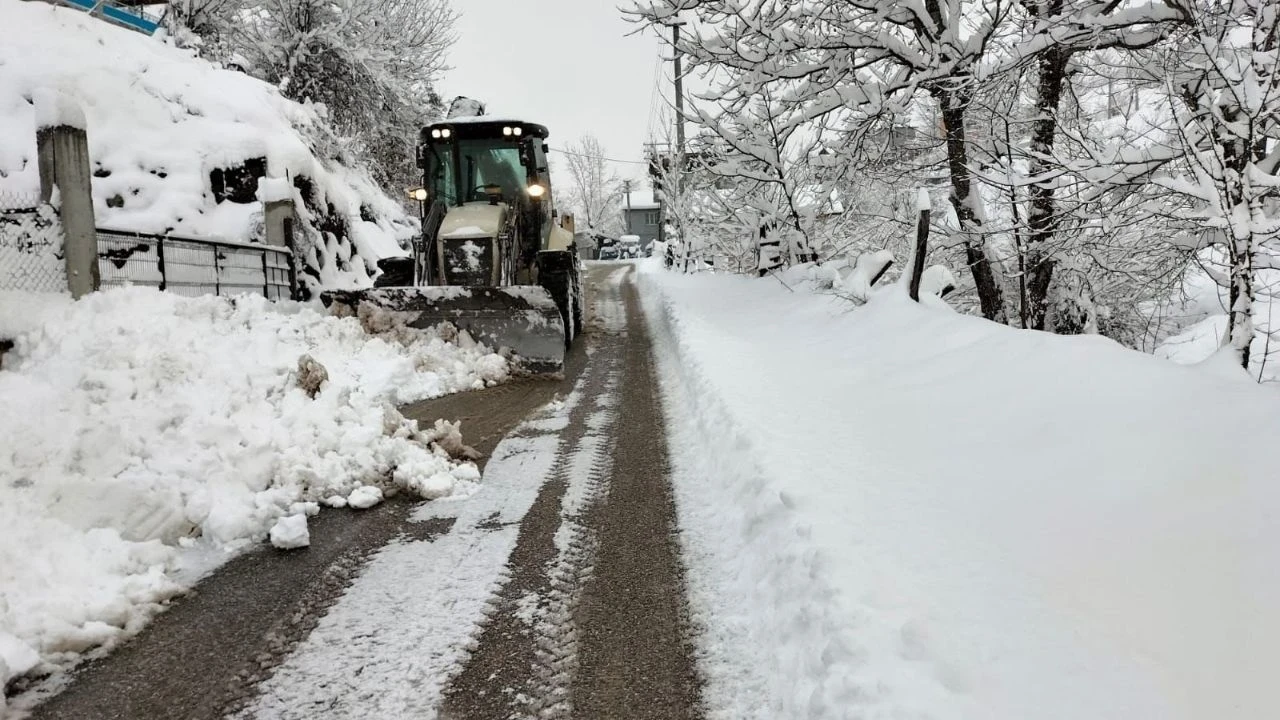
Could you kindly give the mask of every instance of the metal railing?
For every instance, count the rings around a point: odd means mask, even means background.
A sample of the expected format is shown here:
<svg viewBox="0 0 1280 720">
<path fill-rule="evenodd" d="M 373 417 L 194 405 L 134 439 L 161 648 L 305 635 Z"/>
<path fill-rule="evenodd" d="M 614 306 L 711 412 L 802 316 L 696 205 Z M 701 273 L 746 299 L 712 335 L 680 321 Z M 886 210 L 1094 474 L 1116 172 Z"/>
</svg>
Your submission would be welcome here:
<svg viewBox="0 0 1280 720">
<path fill-rule="evenodd" d="M 100 284 L 104 288 L 129 284 L 149 286 L 187 296 L 213 295 L 259 294 L 273 300 L 296 298 L 297 278 L 292 251 L 284 247 L 142 233 L 99 228 L 97 232 Z"/>
</svg>

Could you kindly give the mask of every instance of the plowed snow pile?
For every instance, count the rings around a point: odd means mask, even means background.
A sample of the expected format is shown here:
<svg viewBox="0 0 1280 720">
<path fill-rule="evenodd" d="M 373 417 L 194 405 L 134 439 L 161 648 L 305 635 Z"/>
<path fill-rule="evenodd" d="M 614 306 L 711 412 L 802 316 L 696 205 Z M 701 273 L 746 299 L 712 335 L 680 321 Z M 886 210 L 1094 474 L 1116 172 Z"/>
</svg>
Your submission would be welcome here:
<svg viewBox="0 0 1280 720">
<path fill-rule="evenodd" d="M 192 563 L 215 564 L 250 543 L 263 542 L 276 523 L 277 545 L 305 545 L 305 527 L 297 516 L 316 513 L 319 503 L 365 506 L 396 490 L 431 498 L 468 493 L 480 475 L 473 464 L 456 462 L 433 441 L 449 427 L 419 428 L 396 412 L 394 405 L 502 381 L 507 376 L 506 360 L 461 338 L 452 345 L 433 333 L 399 331 L 394 338 L 369 337 L 356 319 L 330 317 L 307 305 L 269 302 L 255 296 L 185 298 L 148 289 L 128 288 L 97 293 L 75 303 L 64 297 L 0 292 L 0 337 L 17 337 L 0 378 L 0 682 L 32 670 L 41 659 L 56 662 L 134 631 L 196 571 Z"/>
<path fill-rule="evenodd" d="M 860 308 L 768 279 L 668 274 L 652 267 L 640 277 L 660 361 L 679 514 L 711 718 L 963 718 L 977 720 L 1252 720 L 1276 716 L 1275 679 L 1280 669 L 1280 488 L 1275 449 L 1280 433 L 1280 394 L 1219 361 L 1190 368 L 1128 350 L 1099 337 L 1061 337 L 1016 330 L 909 301 L 900 287 L 890 287 Z"/>
</svg>

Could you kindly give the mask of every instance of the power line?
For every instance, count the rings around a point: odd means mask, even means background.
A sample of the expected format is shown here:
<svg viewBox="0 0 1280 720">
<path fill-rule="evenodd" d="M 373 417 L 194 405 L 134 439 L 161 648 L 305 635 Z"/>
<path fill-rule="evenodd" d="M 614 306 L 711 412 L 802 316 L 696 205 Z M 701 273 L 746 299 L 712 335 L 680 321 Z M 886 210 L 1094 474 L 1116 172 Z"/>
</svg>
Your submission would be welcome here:
<svg viewBox="0 0 1280 720">
<path fill-rule="evenodd" d="M 655 127 L 658 123 L 658 116 L 659 100 L 661 96 L 661 86 L 663 78 L 662 70 L 664 66 L 664 61 L 660 53 L 655 55 L 651 78 L 652 83 L 646 132 L 646 139 L 652 141 L 655 137 Z"/>
<path fill-rule="evenodd" d="M 549 151 L 558 152 L 562 154 L 592 159 L 600 159 L 609 162 L 630 164 L 649 165 L 649 162 L 645 161 L 624 160 L 598 156 L 588 155 L 569 151 L 558 148 L 550 147 Z"/>
</svg>

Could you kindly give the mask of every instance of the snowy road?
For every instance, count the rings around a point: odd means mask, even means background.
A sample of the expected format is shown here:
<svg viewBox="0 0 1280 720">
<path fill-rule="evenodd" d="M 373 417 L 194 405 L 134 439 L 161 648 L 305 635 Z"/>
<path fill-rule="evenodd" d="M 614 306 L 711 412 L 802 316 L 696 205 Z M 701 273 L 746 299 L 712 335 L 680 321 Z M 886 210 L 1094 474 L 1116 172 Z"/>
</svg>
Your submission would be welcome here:
<svg viewBox="0 0 1280 720">
<path fill-rule="evenodd" d="M 676 718 L 700 716 L 698 681 L 687 630 L 683 574 L 674 537 L 674 510 L 651 351 L 628 265 L 590 267 L 588 334 L 571 355 L 566 381 L 517 384 L 425 403 L 406 409 L 411 417 L 462 419 L 467 441 L 489 455 L 482 491 L 466 500 L 415 504 L 393 502 L 367 513 L 327 511 L 312 528 L 312 548 L 288 554 L 266 551 L 241 558 L 210 578 L 123 649 L 79 672 L 67 689 L 36 709 L 34 718 L 350 718 L 361 717 L 470 718 L 545 717 Z"/>
</svg>

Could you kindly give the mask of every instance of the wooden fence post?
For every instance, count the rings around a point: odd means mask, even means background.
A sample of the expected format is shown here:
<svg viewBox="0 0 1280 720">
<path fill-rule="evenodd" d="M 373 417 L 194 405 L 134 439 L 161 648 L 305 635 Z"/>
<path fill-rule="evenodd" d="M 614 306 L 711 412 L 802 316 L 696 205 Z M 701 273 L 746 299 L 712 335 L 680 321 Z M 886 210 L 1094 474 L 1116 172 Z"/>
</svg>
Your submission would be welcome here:
<svg viewBox="0 0 1280 720">
<path fill-rule="evenodd" d="M 920 299 L 920 285 L 925 266 L 925 257 L 927 253 L 927 243 L 929 232 L 930 200 L 926 191 L 922 188 L 918 191 L 916 208 L 918 212 L 918 218 L 916 243 L 910 277 L 909 292 L 911 299 L 917 303 Z"/>
</svg>

